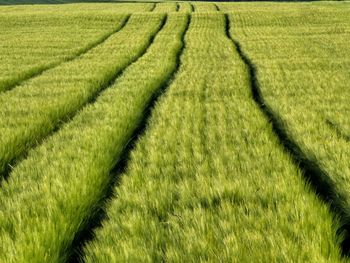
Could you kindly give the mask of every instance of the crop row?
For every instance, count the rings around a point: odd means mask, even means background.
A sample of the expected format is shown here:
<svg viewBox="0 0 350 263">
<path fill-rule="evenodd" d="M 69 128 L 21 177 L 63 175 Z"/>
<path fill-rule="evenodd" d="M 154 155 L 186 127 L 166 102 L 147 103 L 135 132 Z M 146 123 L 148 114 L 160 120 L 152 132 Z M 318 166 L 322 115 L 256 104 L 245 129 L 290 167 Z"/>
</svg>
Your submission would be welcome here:
<svg viewBox="0 0 350 263">
<path fill-rule="evenodd" d="M 5 41 L 3 48 L 9 52 L 3 52 L 4 64 L 7 69 L 2 72 L 3 76 L 2 90 L 14 89 L 0 96 L 0 101 L 2 105 L 0 109 L 0 129 L 2 134 L 0 138 L 0 177 L 6 177 L 14 163 L 32 146 L 38 143 L 46 136 L 69 118 L 86 103 L 93 99 L 99 91 L 108 85 L 116 76 L 111 73 L 119 71 L 139 55 L 144 46 L 137 46 L 138 42 L 133 39 L 128 40 L 136 44 L 128 47 L 129 51 L 122 54 L 120 50 L 113 50 L 117 55 L 114 60 L 107 60 L 99 57 L 109 55 L 105 50 L 109 48 L 109 43 L 115 46 L 123 45 L 123 34 L 127 35 L 129 26 L 117 34 L 113 34 L 125 25 L 125 16 L 106 16 L 104 22 L 97 22 L 101 16 L 97 15 L 93 18 L 91 14 L 86 18 L 82 10 L 71 16 L 74 22 L 86 26 L 89 21 L 97 21 L 92 32 L 105 27 L 105 21 L 111 27 L 113 23 L 114 29 L 86 46 L 68 55 L 57 55 L 58 50 L 62 50 L 62 46 L 72 45 L 75 41 L 63 41 L 51 52 L 45 48 L 45 43 L 37 50 L 43 56 L 35 56 L 37 61 L 30 63 L 34 46 L 28 43 L 34 44 L 39 35 L 45 39 L 45 33 L 39 33 L 29 40 L 22 41 L 27 48 L 21 48 L 22 44 L 11 46 L 11 40 Z M 48 19 L 48 15 L 52 16 L 49 24 L 67 30 L 66 16 L 61 17 L 50 14 L 37 16 L 28 15 L 19 20 L 18 7 L 16 12 L 6 14 L 1 22 L 12 21 L 8 32 L 23 25 L 26 21 L 30 21 L 29 25 L 39 30 Z M 176 4 L 172 3 L 164 3 L 164 8 L 171 4 L 181 11 L 192 6 L 187 3 Z M 22 64 L 18 73 L 14 72 L 12 68 L 19 64 Z M 91 64 L 99 65 L 99 71 L 95 71 Z M 19 52 L 24 52 L 24 56 L 19 59 L 13 59 L 19 56 Z M 48 39 L 53 40 L 49 35 L 53 33 L 48 28 Z M 146 29 L 141 37 L 148 38 Z M 114 43 L 112 39 L 117 37 L 119 42 Z M 161 3 L 157 3 L 156 7 L 161 7 Z M 18 39 L 18 35 L 9 39 Z M 61 35 L 54 31 L 60 39 Z M 66 98 L 74 93 L 74 97 Z M 56 90 L 53 97 L 52 89 Z M 11 76 L 9 78 L 3 77 L 7 75 Z M 26 105 L 25 109 L 21 105 Z M 117 71 L 115 67 L 119 67 Z"/>
<path fill-rule="evenodd" d="M 145 135 L 141 138 L 131 156 L 128 167 L 115 191 L 115 197 L 108 206 L 107 219 L 96 233 L 96 237 L 85 249 L 85 262 L 170 262 L 227 261 L 248 262 L 254 259 L 264 262 L 280 261 L 285 262 L 340 262 L 340 256 L 332 218 L 327 208 L 305 184 L 299 171 L 281 147 L 267 120 L 252 99 L 247 71 L 226 30 L 230 25 L 224 14 L 193 14 L 185 42 L 185 48 L 177 76 L 153 112 Z"/>
<path fill-rule="evenodd" d="M 29 78 L 39 74 L 49 68 L 56 66 L 61 63 L 75 58 L 81 54 L 86 52 L 100 43 L 119 28 L 122 20 L 125 16 L 119 15 L 107 16 L 109 15 L 93 15 L 85 12 L 85 14 L 75 15 L 64 14 L 56 15 L 28 15 L 22 16 L 17 14 L 13 15 L 6 14 L 0 16 L 0 27 L 2 28 L 0 36 L 1 47 L 0 48 L 0 92 L 11 89 L 16 85 Z M 74 27 L 70 26 L 71 22 L 77 25 Z"/>
<path fill-rule="evenodd" d="M 123 28 L 117 33 L 112 35 L 102 44 L 96 47 L 77 59 L 46 71 L 41 75 L 26 82 L 12 90 L 0 95 L 0 174 L 6 175 L 10 167 L 9 165 L 26 152 L 29 147 L 34 145 L 75 114 L 78 110 L 91 101 L 116 78 L 121 71 L 140 56 L 146 50 L 152 36 L 159 30 L 164 15 L 160 14 L 148 15 L 141 14 L 132 16 Z"/>
<path fill-rule="evenodd" d="M 215 4 L 211 3 L 199 2 L 181 2 L 177 3 L 173 2 L 169 3 L 165 2 L 160 2 L 162 3 L 156 3 L 153 11 L 156 12 L 203 12 L 207 13 L 208 12 L 218 11 Z"/>
<path fill-rule="evenodd" d="M 58 262 L 76 259 L 82 252 L 87 262 L 150 261 L 230 261 L 234 259 L 240 262 L 257 258 L 262 262 L 285 261 L 340 262 L 339 236 L 334 233 L 342 227 L 305 181 L 304 158 L 319 170 L 323 179 L 335 188 L 326 201 L 342 204 L 344 209 L 349 208 L 348 169 L 350 125 L 347 117 L 349 92 L 347 88 L 350 27 L 346 11 L 305 4 L 310 15 L 306 18 L 292 8 L 290 14 L 282 7 L 271 14 L 269 3 L 253 12 L 237 3 L 238 11 L 228 15 L 211 12 L 228 9 L 228 4 L 197 3 L 156 4 L 153 11 L 171 14 L 151 14 L 117 15 L 110 19 L 118 22 L 117 33 L 102 38 L 89 51 L 74 60 L 58 65 L 0 95 L 0 174 L 5 177 L 0 188 L 0 262 Z M 293 152 L 276 131 L 275 124 L 264 110 L 269 104 L 276 117 L 300 151 L 301 159 L 295 160 Z M 115 194 L 107 209 L 107 217 L 91 242 L 81 251 L 104 209 L 104 202 L 113 189 Z M 128 151 L 142 133 L 160 90 L 169 87 L 168 91 L 156 104 L 144 135 L 140 139 L 128 160 Z M 199 13 L 190 15 L 172 12 L 195 7 Z M 126 171 L 122 170 L 125 160 L 128 165 Z"/>
<path fill-rule="evenodd" d="M 217 11 L 216 5 L 215 3 L 203 2 L 199 2 L 194 4 L 195 8 L 195 11 L 198 12 L 202 12 L 206 13 L 209 12 L 213 12 Z"/>
<path fill-rule="evenodd" d="M 187 22 L 187 15 L 174 15 L 169 16 L 163 28 L 155 38 L 153 43 L 145 54 L 123 72 L 123 73 L 113 85 L 99 96 L 96 102 L 85 108 L 57 133 L 34 150 L 30 152 L 27 159 L 19 164 L 11 174 L 8 181 L 3 183 L 0 192 L 0 226 L 0 237 L 1 243 L 0 258 L 6 262 L 59 262 L 67 259 L 72 251 L 71 246 L 78 241 L 79 233 L 94 215 L 106 193 L 112 178 L 109 172 L 122 156 L 123 150 L 142 120 L 144 112 L 156 92 L 165 85 L 176 68 L 178 55 L 182 47 L 181 38 L 184 33 Z M 126 31 L 130 39 L 137 40 L 137 35 L 150 34 L 158 27 L 161 15 L 148 17 L 138 16 L 131 18 L 130 25 L 134 25 L 134 32 Z M 142 31 L 137 30 L 134 23 L 142 25 Z"/>
<path fill-rule="evenodd" d="M 0 49 L 0 92 L 10 89 L 22 82 L 66 61 L 74 59 L 100 43 L 117 29 L 120 19 L 126 14 L 130 13 L 150 10 L 152 4 L 125 4 L 112 5 L 103 4 L 93 5 L 89 4 L 81 5 L 64 5 L 46 6 L 42 5 L 36 6 L 4 6 L 0 7 L 0 25 L 1 29 L 0 40 L 1 44 Z"/>
<path fill-rule="evenodd" d="M 0 7 L 1 12 L 0 19 L 0 27 L 3 28 L 0 36 L 0 40 L 2 44 L 0 48 L 0 58 L 2 62 L 0 66 L 0 92 L 8 90 L 16 86 L 29 79 L 41 74 L 45 70 L 55 67 L 63 63 L 77 58 L 105 40 L 109 36 L 118 29 L 120 20 L 123 15 L 142 11 L 167 12 L 192 12 L 194 8 L 192 4 L 188 3 L 176 3 L 171 3 L 136 4 L 120 3 L 116 4 L 80 5 L 61 5 L 52 7 L 48 6 L 23 7 L 19 6 L 6 6 Z M 197 4 L 204 10 L 207 5 L 199 3 Z M 214 7 L 210 3 L 208 6 Z"/>
<path fill-rule="evenodd" d="M 343 226 L 339 231 L 345 230 L 345 242 L 343 246 L 344 253 L 349 253 L 349 246 L 345 243 L 349 241 L 350 177 L 350 150 L 349 146 L 350 124 L 349 118 L 350 106 L 349 102 L 350 94 L 349 86 L 350 48 L 348 44 L 350 37 L 349 11 L 345 10 L 316 7 L 309 11 L 312 15 L 297 17 L 281 13 L 277 11 L 266 11 L 264 16 L 258 16 L 253 12 L 248 15 L 242 12 L 233 15 L 236 26 L 233 31 L 242 44 L 243 51 L 249 56 L 256 69 L 258 82 L 264 104 L 270 107 L 275 119 L 280 122 L 282 132 L 287 139 L 287 147 L 297 161 L 303 168 L 305 174 L 311 182 L 319 195 L 328 202 L 341 218 Z M 245 23 L 254 16 L 258 17 L 259 23 Z M 273 25 L 268 21 L 277 21 Z"/>
<path fill-rule="evenodd" d="M 187 12 L 189 13 L 194 11 L 193 8 L 193 4 L 192 4 L 188 2 L 180 2 L 179 4 L 178 2 L 178 7 L 179 7 L 178 11 L 181 12 Z"/>
</svg>

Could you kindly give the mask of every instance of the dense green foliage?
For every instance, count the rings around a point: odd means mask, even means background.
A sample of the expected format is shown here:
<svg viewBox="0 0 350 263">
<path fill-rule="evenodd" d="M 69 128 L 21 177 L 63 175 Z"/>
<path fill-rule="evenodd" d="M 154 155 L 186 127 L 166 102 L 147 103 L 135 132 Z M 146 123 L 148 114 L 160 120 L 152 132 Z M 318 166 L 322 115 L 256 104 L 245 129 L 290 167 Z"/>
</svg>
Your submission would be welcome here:
<svg viewBox="0 0 350 263">
<path fill-rule="evenodd" d="M 1 30 L 0 39 L 1 44 L 0 49 L 0 92 L 11 88 L 15 85 L 30 77 L 40 73 L 44 70 L 58 65 L 60 63 L 74 58 L 78 55 L 87 51 L 113 33 L 118 27 L 120 16 L 116 16 L 116 13 L 127 13 L 131 11 L 148 11 L 152 4 L 136 4 L 130 9 L 130 4 L 119 4 L 118 8 L 114 5 L 103 4 L 98 6 L 90 5 L 83 5 L 42 6 L 34 7 L 10 6 L 1 8 L 0 17 L 0 26 Z"/>
<path fill-rule="evenodd" d="M 1 242 L 0 257 L 7 262 L 58 262 L 66 258 L 75 234 L 82 228 L 89 217 L 93 216 L 94 210 L 103 197 L 110 182 L 109 170 L 113 167 L 128 140 L 142 118 L 143 112 L 155 91 L 165 84 L 176 66 L 176 55 L 181 47 L 180 38 L 184 31 L 187 19 L 187 15 L 170 15 L 163 30 L 159 33 L 148 52 L 141 58 L 127 69 L 114 85 L 100 96 L 94 104 L 87 107 L 59 132 L 41 146 L 31 152 L 26 160 L 19 165 L 12 173 L 8 182 L 4 183 L 0 191 L 0 205 L 4 212 L 0 214 L 0 238 Z M 160 48 L 166 41 L 167 47 L 161 51 L 162 56 L 158 56 Z M 20 215 L 14 211 L 21 211 Z M 147 24 L 153 24 L 149 20 Z M 15 258 L 11 255 L 17 254 Z"/>
<path fill-rule="evenodd" d="M 178 3 L 179 9 L 178 11 L 181 12 L 191 12 L 192 10 L 191 4 L 187 2 L 180 2 L 182 3 Z"/>
<path fill-rule="evenodd" d="M 244 65 L 237 54 L 232 43 L 225 34 L 225 20 L 222 14 L 192 15 L 190 27 L 186 37 L 186 48 L 181 61 L 181 68 L 176 78 L 154 112 L 148 131 L 133 153 L 129 168 L 116 190 L 116 197 L 109 206 L 108 219 L 97 233 L 97 239 L 86 248 L 86 262 L 192 262 L 203 261 L 207 262 L 228 261 L 247 262 L 253 258 L 263 262 L 317 262 L 340 261 L 331 217 L 327 209 L 303 183 L 300 174 L 280 147 L 269 125 L 251 98 Z"/>
<path fill-rule="evenodd" d="M 151 2 L 147 3 L 97 3 L 54 5 L 0 5 L 0 262 L 122 262 L 348 262 L 340 253 L 350 253 L 343 240 L 350 240 L 350 225 L 342 224 L 350 218 L 349 163 L 350 122 L 348 118 L 349 107 L 350 29 L 350 3 L 271 3 Z M 322 174 L 314 173 L 315 180 L 311 180 L 306 165 L 311 160 Z M 276 127 L 276 118 L 285 131 L 284 138 Z M 343 212 L 333 208 L 340 204 L 345 208 Z M 329 181 L 335 184 L 329 192 Z M 71 0 L 58 0 L 65 4 Z M 296 158 L 293 147 L 298 149 Z"/>
<path fill-rule="evenodd" d="M 0 26 L 1 30 L 0 39 L 1 44 L 0 49 L 0 92 L 12 88 L 13 86 L 43 70 L 54 66 L 65 60 L 68 60 L 89 49 L 97 42 L 112 33 L 120 21 L 120 17 L 116 16 L 100 15 L 95 15 L 88 12 L 85 14 L 72 14 L 67 13 L 59 14 L 28 14 L 24 16 L 18 12 L 1 13 L 0 18 Z M 69 24 L 76 24 L 76 27 L 71 28 Z"/>
<path fill-rule="evenodd" d="M 242 47 L 256 65 L 262 93 L 266 102 L 282 120 L 290 137 L 294 139 L 307 158 L 317 163 L 335 185 L 336 194 L 332 198 L 345 206 L 347 216 L 350 216 L 350 168 L 349 164 L 350 150 L 349 144 L 350 140 L 350 91 L 349 86 L 350 70 L 350 28 L 349 9 L 336 8 L 331 5 L 316 5 L 309 9 L 308 14 L 312 11 L 312 15 L 303 16 L 304 12 L 285 12 L 279 9 L 267 10 L 263 13 L 258 11 L 247 12 L 242 9 L 232 15 L 236 26 L 232 31 L 242 43 Z"/>
<path fill-rule="evenodd" d="M 124 28 L 109 38 L 103 43 L 77 59 L 46 71 L 41 75 L 26 82 L 14 89 L 0 96 L 0 130 L 1 134 L 0 141 L 0 174 L 6 171 L 10 163 L 23 154 L 29 146 L 33 145 L 55 129 L 61 122 L 66 120 L 77 112 L 80 108 L 93 99 L 103 89 L 128 65 L 132 62 L 148 47 L 151 36 L 158 30 L 163 15 L 147 15 L 139 14 L 131 17 Z M 120 27 L 125 18 L 119 20 Z"/>
</svg>

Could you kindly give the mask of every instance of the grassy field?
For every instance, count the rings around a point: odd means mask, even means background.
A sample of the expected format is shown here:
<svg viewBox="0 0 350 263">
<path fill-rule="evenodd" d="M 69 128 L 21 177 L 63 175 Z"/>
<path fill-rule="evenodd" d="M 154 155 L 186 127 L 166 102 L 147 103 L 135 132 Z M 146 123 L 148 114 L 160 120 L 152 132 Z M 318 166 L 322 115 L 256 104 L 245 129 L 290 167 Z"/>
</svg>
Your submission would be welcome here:
<svg viewBox="0 0 350 263">
<path fill-rule="evenodd" d="M 40 74 L 47 69 L 57 66 L 62 63 L 76 58 L 101 43 L 118 29 L 118 17 L 115 13 L 128 14 L 130 9 L 130 4 L 121 4 L 117 8 L 110 5 L 97 5 L 88 5 L 37 6 L 39 7 L 7 6 L 1 8 L 0 19 L 1 34 L 0 39 L 1 43 L 0 52 L 0 92 L 11 89 L 25 80 Z M 132 8 L 136 11 L 146 11 L 151 9 L 153 4 L 135 4 Z"/>
<path fill-rule="evenodd" d="M 249 24 L 246 13 L 247 9 L 242 8 L 232 18 L 237 26 L 231 30 L 242 43 L 242 49 L 250 58 L 255 71 L 263 103 L 269 107 L 271 112 L 279 123 L 282 130 L 289 138 L 287 147 L 296 160 L 304 169 L 309 180 L 313 182 L 317 193 L 341 215 L 344 230 L 349 231 L 350 193 L 348 189 L 350 185 L 350 168 L 349 164 L 350 150 L 349 146 L 350 124 L 349 118 L 350 106 L 349 71 L 350 65 L 349 48 L 347 44 L 350 37 L 350 24 L 345 22 L 348 16 L 348 9 L 330 5 L 322 6 L 314 11 L 312 16 L 307 16 L 295 21 L 294 16 L 302 14 L 294 14 L 278 13 L 274 11 L 250 13 L 252 17 L 260 16 L 258 23 Z"/>
<path fill-rule="evenodd" d="M 269 262 L 348 262 L 350 253 L 350 122 L 348 117 L 350 110 L 350 2 L 265 3 L 178 2 L 132 3 L 102 3 L 42 2 L 36 5 L 25 5 L 20 1 L 0 1 L 0 61 L 0 262 Z"/>
</svg>

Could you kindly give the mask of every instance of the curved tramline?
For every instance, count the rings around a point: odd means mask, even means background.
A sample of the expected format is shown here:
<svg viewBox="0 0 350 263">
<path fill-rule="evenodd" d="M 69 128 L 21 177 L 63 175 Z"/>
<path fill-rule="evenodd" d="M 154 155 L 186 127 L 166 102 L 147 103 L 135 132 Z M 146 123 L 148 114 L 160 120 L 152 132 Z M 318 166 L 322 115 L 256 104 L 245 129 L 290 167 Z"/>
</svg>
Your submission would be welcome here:
<svg viewBox="0 0 350 263">
<path fill-rule="evenodd" d="M 120 74 L 126 68 L 145 52 L 155 34 L 159 31 L 164 20 L 164 14 L 136 14 L 131 16 L 128 22 L 122 30 L 112 36 L 106 41 L 78 59 L 67 63 L 48 71 L 41 75 L 8 92 L 0 95 L 0 177 L 6 177 L 14 163 L 27 152 L 30 147 L 35 145 L 48 135 L 56 130 L 62 123 L 67 121 L 83 107 L 94 100 L 101 91 L 107 88 Z"/>
<path fill-rule="evenodd" d="M 153 12 L 155 9 L 157 5 L 157 3 L 153 3 L 151 8 L 150 11 L 151 12 Z"/>
<path fill-rule="evenodd" d="M 194 4 L 192 3 L 190 3 L 191 8 L 191 12 L 195 12 L 196 10 L 196 8 Z"/>
<path fill-rule="evenodd" d="M 10 90 L 30 79 L 40 75 L 47 70 L 51 69 L 60 65 L 63 63 L 76 59 L 90 50 L 101 44 L 113 34 L 123 27 L 126 21 L 124 16 L 119 16 L 119 22 L 118 20 L 114 22 L 115 28 L 99 37 L 97 40 L 90 41 L 86 46 L 81 48 L 75 49 L 67 54 L 59 54 L 52 59 L 49 54 L 48 54 L 41 59 L 44 61 L 35 61 L 31 63 L 38 65 L 36 66 L 29 66 L 29 69 L 24 71 L 18 72 L 13 72 L 13 68 L 9 68 L 10 72 L 1 72 L 0 79 L 0 92 L 2 92 Z M 13 52 L 14 48 L 13 46 L 9 46 L 10 51 L 11 56 L 2 58 L 3 64 L 7 66 L 11 63 L 10 57 L 13 56 L 17 57 L 16 51 Z M 26 63 L 25 58 L 20 59 L 16 58 L 16 63 Z M 34 50 L 25 51 L 31 54 L 31 60 L 33 56 Z M 19 53 L 24 51 L 22 46 L 17 52 Z M 6 40 L 3 44 L 7 45 Z M 45 51 L 39 51 L 45 54 Z M 35 49 L 39 48 L 36 45 Z M 49 53 L 51 51 L 46 51 Z M 28 49 L 28 46 L 25 47 Z M 5 54 L 8 52 L 4 52 Z"/>
<path fill-rule="evenodd" d="M 113 179 L 110 172 L 114 165 L 122 158 L 123 150 L 143 121 L 145 113 L 159 91 L 167 85 L 176 69 L 182 46 L 181 40 L 188 24 L 188 16 L 184 14 L 170 14 L 163 28 L 157 35 L 145 54 L 123 72 L 113 85 L 99 96 L 96 102 L 85 108 L 65 126 L 41 145 L 30 152 L 27 159 L 20 163 L 0 189 L 0 244 L 0 258 L 6 262 L 63 262 L 76 253 L 84 238 L 81 233 L 91 231 L 89 227 L 99 211 Z M 156 16 L 150 16 L 147 23 L 151 24 Z"/>
<path fill-rule="evenodd" d="M 285 9 L 265 10 L 263 15 L 258 15 L 253 12 L 232 14 L 231 19 L 236 26 L 231 29 L 232 34 L 240 41 L 242 50 L 247 58 L 251 68 L 251 74 L 254 79 L 256 101 L 272 121 L 276 133 L 284 146 L 304 172 L 306 180 L 310 182 L 318 195 L 327 202 L 341 220 L 341 224 L 337 232 L 343 241 L 341 245 L 343 254 L 350 255 L 350 167 L 349 163 L 350 149 L 345 132 L 339 127 L 350 127 L 350 122 L 347 114 L 350 110 L 350 90 L 348 86 L 350 59 L 350 49 L 348 45 L 350 38 L 350 23 L 348 19 L 349 11 L 343 10 L 326 9 L 321 6 L 316 6 L 305 11 L 309 16 L 297 17 L 292 13 L 287 15 Z M 254 15 L 256 19 L 246 24 Z M 333 29 L 335 24 L 339 25 L 337 30 Z M 270 21 L 274 21 L 273 31 Z M 293 52 L 293 60 L 288 54 Z M 294 27 L 286 29 L 290 24 Z M 263 34 L 265 39 L 259 40 Z M 325 32 L 334 32 L 326 35 Z M 308 25 L 313 25 L 312 30 Z"/>
<path fill-rule="evenodd" d="M 108 32 L 102 36 L 98 39 L 91 43 L 90 43 L 85 47 L 80 48 L 77 52 L 72 52 L 73 54 L 67 55 L 60 59 L 59 58 L 52 62 L 47 62 L 50 58 L 45 57 L 42 65 L 33 67 L 28 70 L 24 72 L 21 72 L 17 74 L 15 72 L 11 72 L 11 75 L 18 75 L 17 77 L 3 78 L 5 80 L 0 80 L 0 92 L 8 91 L 22 84 L 32 78 L 34 78 L 42 74 L 46 71 L 50 69 L 54 68 L 62 64 L 73 60 L 78 58 L 92 49 L 101 44 L 105 41 L 113 34 L 117 32 L 124 27 L 127 21 L 124 16 L 120 16 L 120 20 L 115 22 L 116 26 L 112 31 Z M 6 56 L 4 60 L 5 65 L 6 63 Z"/>
<path fill-rule="evenodd" d="M 188 13 L 192 12 L 192 8 L 190 3 L 186 2 L 179 2 L 178 4 L 179 10 L 178 8 L 178 12 L 190 12 Z"/>
<path fill-rule="evenodd" d="M 91 49 L 105 41 L 109 36 L 119 30 L 126 14 L 135 11 L 147 11 L 147 4 L 130 6 L 130 4 L 127 12 L 123 4 L 118 5 L 119 9 L 110 4 L 108 11 L 105 10 L 107 6 L 99 4 L 93 7 L 88 5 L 83 6 L 73 5 L 69 8 L 65 8 L 64 5 L 58 6 L 56 4 L 55 9 L 48 6 L 5 7 L 1 7 L 0 16 L 0 26 L 1 30 L 0 39 L 1 44 L 0 49 L 0 93 L 4 91 L 12 89 L 27 80 L 41 74 L 48 69 L 56 67 L 63 63 L 77 58 Z"/>
<path fill-rule="evenodd" d="M 325 2 L 281 3 L 184 1 L 106 2 L 83 0 L 28 0 L 0 0 L 0 263 L 155 262 L 349 262 L 350 254 L 350 103 L 349 81 L 350 77 L 350 2 Z"/>
<path fill-rule="evenodd" d="M 159 102 L 153 113 L 146 131 L 133 152 L 127 169 L 115 191 L 115 197 L 108 206 L 106 219 L 96 233 L 96 238 L 85 247 L 85 262 L 206 262 L 229 261 L 246 262 L 257 260 L 261 262 L 342 262 L 333 221 L 327 206 L 320 201 L 303 181 L 302 175 L 281 147 L 267 120 L 252 99 L 247 69 L 225 31 L 229 24 L 223 13 L 197 14 L 192 15 L 191 22 L 185 41 L 185 49 L 181 59 L 181 66 L 167 93 Z"/>
</svg>

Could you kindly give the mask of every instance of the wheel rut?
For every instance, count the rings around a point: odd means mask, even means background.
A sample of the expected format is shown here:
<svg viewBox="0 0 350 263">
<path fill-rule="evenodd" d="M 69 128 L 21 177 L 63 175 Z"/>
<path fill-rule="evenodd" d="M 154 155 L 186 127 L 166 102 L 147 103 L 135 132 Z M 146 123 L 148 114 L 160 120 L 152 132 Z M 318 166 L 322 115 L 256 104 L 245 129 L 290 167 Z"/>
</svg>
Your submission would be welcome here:
<svg viewBox="0 0 350 263">
<path fill-rule="evenodd" d="M 155 9 L 158 3 L 153 3 L 152 8 L 151 6 L 150 12 L 153 12 Z"/>
<path fill-rule="evenodd" d="M 195 7 L 193 3 L 190 3 L 191 8 L 191 12 L 195 12 L 195 10 L 196 12 Z"/>
<path fill-rule="evenodd" d="M 148 43 L 143 50 L 139 53 L 139 55 L 129 62 L 124 68 L 119 71 L 115 72 L 109 79 L 106 83 L 100 86 L 97 93 L 93 96 L 80 107 L 70 114 L 65 116 L 53 130 L 44 136 L 38 139 L 36 143 L 27 148 L 26 151 L 17 156 L 11 160 L 3 171 L 0 171 L 0 187 L 3 180 L 7 180 L 10 175 L 12 171 L 16 167 L 18 163 L 27 158 L 27 156 L 31 149 L 37 147 L 44 141 L 48 138 L 52 136 L 59 131 L 62 127 L 68 123 L 82 110 L 86 107 L 94 103 L 103 92 L 112 86 L 115 81 L 124 73 L 126 69 L 134 63 L 145 54 L 157 35 L 165 25 L 167 16 L 165 14 L 158 28 L 155 33 L 149 36 Z M 124 24 L 126 25 L 130 15 Z"/>
<path fill-rule="evenodd" d="M 124 20 L 121 25 L 116 28 L 111 32 L 98 39 L 98 40 L 88 46 L 77 53 L 63 60 L 57 62 L 45 67 L 43 67 L 36 71 L 26 75 L 26 76 L 17 80 L 13 82 L 9 85 L 4 88 L 3 91 L 0 91 L 0 96 L 2 92 L 3 93 L 7 92 L 23 84 L 23 83 L 41 75 L 45 72 L 52 69 L 57 67 L 65 63 L 70 62 L 82 56 L 91 50 L 102 44 L 112 36 L 124 28 L 128 21 L 130 17 L 130 15 L 128 15 Z"/>
<path fill-rule="evenodd" d="M 328 174 L 318 162 L 316 158 L 312 158 L 307 155 L 290 135 L 283 120 L 266 102 L 261 91 L 260 84 L 258 78 L 257 67 L 243 50 L 239 41 L 233 38 L 230 32 L 231 22 L 228 14 L 225 14 L 226 28 L 226 35 L 232 42 L 237 52 L 247 68 L 252 97 L 256 105 L 257 105 L 268 121 L 272 125 L 272 129 L 284 151 L 290 155 L 295 166 L 299 168 L 305 179 L 310 185 L 320 199 L 328 205 L 333 213 L 333 216 L 340 218 L 340 226 L 337 230 L 337 234 L 341 240 L 340 244 L 342 256 L 350 257 L 350 224 L 349 209 L 345 204 L 347 203 L 344 195 L 339 192 L 334 182 Z"/>
<path fill-rule="evenodd" d="M 152 116 L 152 112 L 158 100 L 167 90 L 178 73 L 181 63 L 181 57 L 185 48 L 185 36 L 188 30 L 192 16 L 188 15 L 186 27 L 181 38 L 182 45 L 176 55 L 176 63 L 173 71 L 166 80 L 153 95 L 147 105 L 144 111 L 143 116 L 137 128 L 133 132 L 128 142 L 125 146 L 124 149 L 110 173 L 111 182 L 108 189 L 100 203 L 99 208 L 95 215 L 89 220 L 86 225 L 76 236 L 71 249 L 72 253 L 68 262 L 84 262 L 82 250 L 86 244 L 94 239 L 94 231 L 98 228 L 102 226 L 102 222 L 107 219 L 106 205 L 107 201 L 113 198 L 113 190 L 118 184 L 122 175 L 127 169 L 130 158 L 130 154 L 135 147 L 139 139 L 145 132 L 149 121 Z"/>
<path fill-rule="evenodd" d="M 219 6 L 215 3 L 213 4 L 217 12 L 218 11 L 219 13 L 220 9 Z"/>
</svg>

